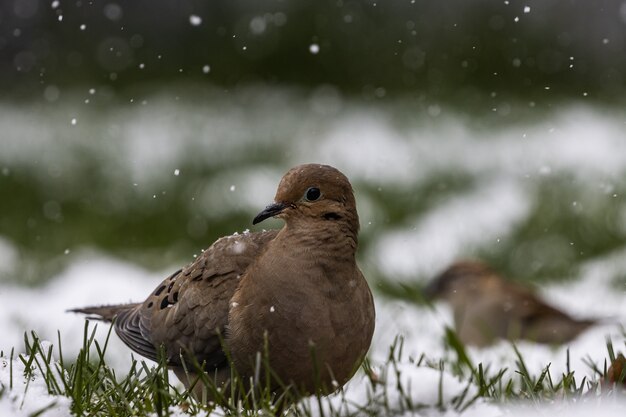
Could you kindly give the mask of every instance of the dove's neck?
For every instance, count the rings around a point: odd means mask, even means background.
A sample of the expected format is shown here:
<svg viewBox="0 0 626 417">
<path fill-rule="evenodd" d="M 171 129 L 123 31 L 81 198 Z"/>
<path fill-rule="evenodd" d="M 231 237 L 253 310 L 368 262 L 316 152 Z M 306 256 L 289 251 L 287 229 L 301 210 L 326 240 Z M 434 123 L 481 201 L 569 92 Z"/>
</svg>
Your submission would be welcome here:
<svg viewBox="0 0 626 417">
<path fill-rule="evenodd" d="M 315 224 L 286 224 L 277 236 L 274 243 L 280 246 L 283 253 L 291 253 L 295 256 L 300 257 L 314 257 L 321 261 L 325 259 L 331 259 L 335 261 L 342 261 L 354 262 L 358 243 L 357 232 L 347 224 L 339 222 L 325 221 L 320 221 Z"/>
</svg>

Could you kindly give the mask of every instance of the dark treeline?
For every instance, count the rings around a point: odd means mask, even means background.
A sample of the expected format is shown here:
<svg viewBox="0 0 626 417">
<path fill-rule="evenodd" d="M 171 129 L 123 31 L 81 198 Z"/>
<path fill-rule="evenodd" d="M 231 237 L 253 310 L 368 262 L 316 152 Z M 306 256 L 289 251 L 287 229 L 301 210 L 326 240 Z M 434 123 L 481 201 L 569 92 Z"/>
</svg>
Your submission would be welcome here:
<svg viewBox="0 0 626 417">
<path fill-rule="evenodd" d="M 269 1 L 196 0 L 159 1 L 151 0 L 7 0 L 0 3 L 0 90 L 20 96 L 39 95 L 51 84 L 58 88 L 107 84 L 118 90 L 140 82 L 165 82 L 196 79 L 227 87 L 256 82 L 305 86 L 331 84 L 348 93 L 380 95 L 406 93 L 464 98 L 473 94 L 512 94 L 522 97 L 544 94 L 614 99 L 623 94 L 626 69 L 626 3 L 621 0 L 496 0 L 397 0 Z"/>
</svg>

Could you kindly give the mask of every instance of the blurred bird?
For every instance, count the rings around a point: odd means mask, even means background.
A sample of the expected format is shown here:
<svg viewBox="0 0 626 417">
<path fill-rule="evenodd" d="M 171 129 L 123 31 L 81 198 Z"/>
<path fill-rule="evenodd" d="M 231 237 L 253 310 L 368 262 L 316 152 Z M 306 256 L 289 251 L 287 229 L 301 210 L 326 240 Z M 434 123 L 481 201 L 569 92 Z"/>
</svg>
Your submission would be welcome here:
<svg viewBox="0 0 626 417">
<path fill-rule="evenodd" d="M 453 310 L 457 334 L 463 343 L 478 346 L 486 346 L 499 339 L 517 340 L 524 339 L 547 344 L 562 344 L 572 339 L 597 322 L 593 320 L 577 320 L 544 302 L 530 289 L 520 284 L 504 279 L 485 264 L 477 261 L 462 261 L 453 264 L 430 283 L 424 291 L 426 297 L 432 299 L 441 299 L 449 302 Z"/>
<path fill-rule="evenodd" d="M 612 363 L 607 371 L 607 379 L 610 384 L 621 384 L 622 388 L 626 388 L 626 359 L 622 353 L 619 353 Z"/>
<path fill-rule="evenodd" d="M 229 236 L 219 239 L 192 263 L 169 276 L 141 303 L 79 308 L 70 311 L 88 314 L 100 320 L 113 321 L 116 334 L 134 351 L 152 360 L 157 360 L 159 349 L 164 348 L 168 365 L 188 388 L 197 383 L 197 375 L 193 374 L 193 359 L 204 364 L 204 372 L 220 386 L 232 377 L 226 350 L 243 382 L 259 377 L 258 358 L 266 353 L 273 376 L 268 384 L 273 391 L 281 391 L 287 383 L 300 394 L 333 392 L 349 380 L 357 369 L 369 348 L 374 328 L 375 311 L 370 289 L 355 261 L 359 223 L 353 191 L 348 179 L 337 169 L 326 165 L 308 164 L 290 169 L 281 180 L 274 201 L 253 219 L 254 225 L 272 216 L 285 221 L 283 229 Z M 196 396 L 202 392 L 195 388 Z"/>
</svg>

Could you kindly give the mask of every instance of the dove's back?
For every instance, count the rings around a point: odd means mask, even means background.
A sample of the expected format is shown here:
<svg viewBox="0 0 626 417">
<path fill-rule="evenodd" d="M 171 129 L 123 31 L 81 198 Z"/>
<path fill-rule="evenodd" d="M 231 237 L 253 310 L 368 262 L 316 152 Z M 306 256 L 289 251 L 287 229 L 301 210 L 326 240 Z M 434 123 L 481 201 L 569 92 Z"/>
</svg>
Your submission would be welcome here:
<svg viewBox="0 0 626 417">
<path fill-rule="evenodd" d="M 163 346 L 169 365 L 176 368 L 182 365 L 184 358 L 193 356 L 199 363 L 206 361 L 208 368 L 218 368 L 229 367 L 220 340 L 225 332 L 228 321 L 229 303 L 239 283 L 241 277 L 249 266 L 266 248 L 267 243 L 276 236 L 277 230 L 252 233 L 236 234 L 219 239 L 193 262 L 162 281 L 143 303 L 97 306 L 74 309 L 70 311 L 87 314 L 96 319 L 114 322 L 114 328 L 121 340 L 135 352 L 152 360 L 157 360 L 159 347 Z"/>
</svg>

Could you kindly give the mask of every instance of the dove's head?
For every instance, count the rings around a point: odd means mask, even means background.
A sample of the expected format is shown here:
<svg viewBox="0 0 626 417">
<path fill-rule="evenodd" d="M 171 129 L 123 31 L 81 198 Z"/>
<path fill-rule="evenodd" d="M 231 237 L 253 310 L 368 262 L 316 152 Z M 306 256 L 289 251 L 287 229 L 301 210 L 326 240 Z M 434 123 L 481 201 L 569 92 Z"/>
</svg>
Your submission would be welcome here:
<svg viewBox="0 0 626 417">
<path fill-rule="evenodd" d="M 433 280 L 424 290 L 424 295 L 430 299 L 435 299 L 439 298 L 448 300 L 459 297 L 470 297 L 489 289 L 493 281 L 498 279 L 496 274 L 489 266 L 484 263 L 476 261 L 460 261 L 453 264 Z"/>
<path fill-rule="evenodd" d="M 268 206 L 253 219 L 254 225 L 270 217 L 278 217 L 284 219 L 286 223 L 295 222 L 301 223 L 320 222 L 333 222 L 347 225 L 356 237 L 359 227 L 358 215 L 352 187 L 346 176 L 335 168 L 327 165 L 313 164 L 303 164 L 290 169 L 281 180 L 273 203 Z"/>
</svg>

